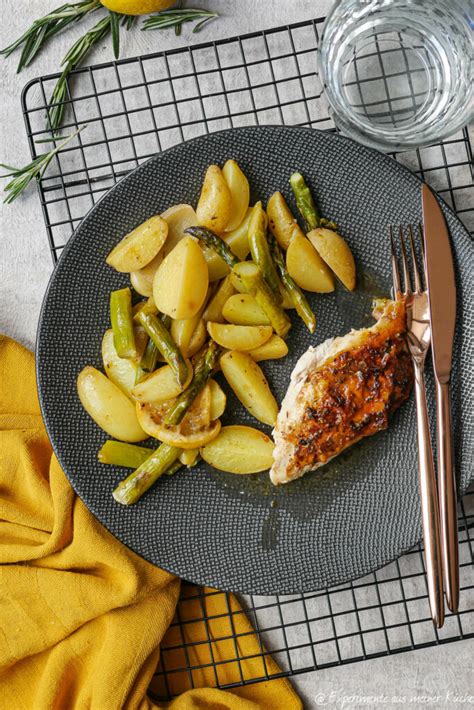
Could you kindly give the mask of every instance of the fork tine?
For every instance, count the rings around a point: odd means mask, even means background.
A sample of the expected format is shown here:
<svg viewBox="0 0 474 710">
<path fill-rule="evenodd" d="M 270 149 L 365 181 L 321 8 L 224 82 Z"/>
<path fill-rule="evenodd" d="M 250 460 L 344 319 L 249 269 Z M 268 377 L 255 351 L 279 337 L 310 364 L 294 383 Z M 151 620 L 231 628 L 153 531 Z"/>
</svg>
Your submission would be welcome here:
<svg viewBox="0 0 474 710">
<path fill-rule="evenodd" d="M 395 247 L 393 233 L 391 225 L 389 231 L 391 250 L 391 257 L 392 275 L 394 294 L 395 299 L 399 300 L 401 296 L 400 276 L 399 272 Z"/>
<path fill-rule="evenodd" d="M 420 243 L 420 247 L 422 260 L 422 269 L 424 285 L 424 288 L 427 288 L 426 264 L 425 246 L 423 225 L 420 223 L 418 226 L 418 234 Z"/>
<path fill-rule="evenodd" d="M 413 233 L 413 229 L 411 224 L 409 224 L 408 228 L 411 256 L 413 264 L 413 268 L 415 285 L 415 290 L 418 294 L 422 289 L 420 276 L 418 268 L 416 255 L 415 251 Z"/>
<path fill-rule="evenodd" d="M 399 227 L 399 236 L 401 248 L 402 265 L 403 269 L 404 283 L 405 288 L 404 290 L 404 294 L 407 295 L 412 293 L 410 275 L 404 240 L 403 229 L 401 225 Z"/>
</svg>

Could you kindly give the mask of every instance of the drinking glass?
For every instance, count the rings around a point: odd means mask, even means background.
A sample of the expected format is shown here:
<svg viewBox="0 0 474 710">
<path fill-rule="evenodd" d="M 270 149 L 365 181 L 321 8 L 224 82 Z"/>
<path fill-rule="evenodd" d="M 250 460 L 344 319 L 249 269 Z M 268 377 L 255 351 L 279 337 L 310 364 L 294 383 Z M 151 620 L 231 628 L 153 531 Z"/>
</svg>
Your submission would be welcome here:
<svg viewBox="0 0 474 710">
<path fill-rule="evenodd" d="M 474 63 L 473 32 L 474 0 L 338 0 L 326 20 L 319 50 L 319 67 L 333 119 L 343 133 L 373 147 L 386 151 L 402 150 L 434 143 L 458 130 L 473 118 L 473 69 Z"/>
</svg>

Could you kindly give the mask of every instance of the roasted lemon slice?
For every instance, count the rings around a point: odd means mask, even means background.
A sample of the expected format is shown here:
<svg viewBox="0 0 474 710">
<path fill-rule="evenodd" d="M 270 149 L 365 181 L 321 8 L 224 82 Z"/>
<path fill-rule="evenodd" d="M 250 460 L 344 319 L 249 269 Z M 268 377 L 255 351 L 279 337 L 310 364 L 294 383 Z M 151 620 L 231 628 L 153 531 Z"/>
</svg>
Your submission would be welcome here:
<svg viewBox="0 0 474 710">
<path fill-rule="evenodd" d="M 145 432 L 151 436 L 167 444 L 184 449 L 192 449 L 201 447 L 216 437 L 220 430 L 221 426 L 220 420 L 211 421 L 211 409 L 212 399 L 210 385 L 206 386 L 196 398 L 180 424 L 175 426 L 164 424 L 167 413 L 173 405 L 174 400 L 155 406 L 145 403 L 137 403 L 137 418 Z"/>
</svg>

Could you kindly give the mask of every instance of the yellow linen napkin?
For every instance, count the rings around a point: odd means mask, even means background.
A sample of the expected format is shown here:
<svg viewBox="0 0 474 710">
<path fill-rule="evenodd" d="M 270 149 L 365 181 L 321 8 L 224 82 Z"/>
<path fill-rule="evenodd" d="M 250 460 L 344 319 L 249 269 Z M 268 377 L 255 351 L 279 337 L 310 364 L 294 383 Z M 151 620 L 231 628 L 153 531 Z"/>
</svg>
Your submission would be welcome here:
<svg viewBox="0 0 474 710">
<path fill-rule="evenodd" d="M 37 400 L 33 355 L 14 341 L 0 335 L 0 709 L 75 709 L 117 710 L 122 708 L 146 710 L 159 707 L 146 695 L 160 656 L 160 644 L 176 647 L 177 626 L 172 626 L 164 637 L 173 617 L 180 592 L 180 581 L 172 575 L 142 560 L 106 531 L 75 494 L 53 454 L 45 432 Z M 240 657 L 255 656 L 240 662 L 244 679 L 263 677 L 280 671 L 269 655 L 262 659 L 259 642 L 235 599 L 218 592 L 203 597 L 197 587 L 186 587 L 180 607 L 189 620 L 198 620 L 185 625 L 186 641 L 196 643 L 189 649 L 191 665 L 203 665 L 211 659 L 234 662 L 218 664 L 219 684 L 237 682 L 240 676 L 234 640 L 225 638 L 233 631 L 247 634 L 238 640 Z M 169 674 L 169 688 L 180 696 L 163 706 L 178 710 L 213 708 L 239 710 L 302 708 L 301 702 L 287 680 L 276 679 L 238 688 L 229 693 L 209 686 L 217 684 L 212 666 L 193 673 L 194 684 L 202 688 L 191 690 L 187 672 Z M 166 668 L 183 668 L 182 649 L 166 651 Z M 202 617 L 204 602 L 206 616 L 215 617 L 208 623 L 212 643 L 204 633 Z M 154 678 L 155 692 L 160 692 L 160 674 Z"/>
</svg>

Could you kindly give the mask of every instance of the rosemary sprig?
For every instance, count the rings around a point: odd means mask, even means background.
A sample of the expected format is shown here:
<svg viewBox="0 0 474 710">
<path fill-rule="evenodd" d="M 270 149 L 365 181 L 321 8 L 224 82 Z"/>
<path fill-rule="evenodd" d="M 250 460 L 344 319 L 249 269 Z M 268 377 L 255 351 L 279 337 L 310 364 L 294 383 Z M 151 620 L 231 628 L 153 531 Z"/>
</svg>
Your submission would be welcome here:
<svg viewBox="0 0 474 710">
<path fill-rule="evenodd" d="M 10 56 L 16 49 L 23 45 L 17 69 L 17 73 L 30 64 L 36 56 L 43 48 L 48 40 L 71 24 L 78 22 L 88 14 L 102 7 L 100 0 L 81 0 L 80 2 L 62 5 L 46 15 L 35 20 L 29 28 L 20 37 L 7 47 L 0 51 L 0 53 L 6 57 Z"/>
<path fill-rule="evenodd" d="M 75 42 L 62 61 L 63 71 L 54 88 L 49 102 L 48 113 L 48 120 L 51 130 L 57 130 L 61 124 L 65 108 L 68 90 L 68 78 L 71 71 L 79 65 L 95 44 L 99 42 L 111 31 L 114 53 L 117 59 L 119 52 L 119 23 L 128 30 L 133 26 L 135 20 L 129 17 L 111 12 L 99 21 L 80 38 Z"/>
<path fill-rule="evenodd" d="M 200 21 L 193 29 L 193 33 L 198 32 L 206 23 L 215 18 L 218 17 L 218 13 L 195 8 L 176 8 L 174 9 L 164 10 L 155 15 L 149 16 L 144 22 L 142 28 L 145 31 L 159 29 L 163 29 L 171 27 L 181 27 L 184 23 L 189 22 Z"/>
<path fill-rule="evenodd" d="M 111 13 L 97 23 L 75 42 L 64 58 L 61 64 L 64 68 L 61 75 L 56 84 L 53 91 L 49 102 L 48 115 L 48 119 L 51 130 L 57 130 L 61 124 L 65 108 L 65 102 L 67 98 L 68 88 L 68 77 L 70 73 L 84 58 L 95 44 L 102 40 L 111 30 Z"/>
<path fill-rule="evenodd" d="M 0 176 L 1 178 L 12 177 L 14 178 L 5 186 L 4 190 L 7 194 L 4 202 L 9 204 L 15 200 L 26 188 L 33 179 L 41 179 L 53 158 L 58 153 L 86 127 L 82 126 L 67 137 L 56 137 L 36 142 L 44 142 L 47 140 L 63 140 L 56 147 L 45 153 L 39 155 L 29 164 L 21 168 L 17 168 L 0 163 L 0 166 L 10 171 Z"/>
</svg>

